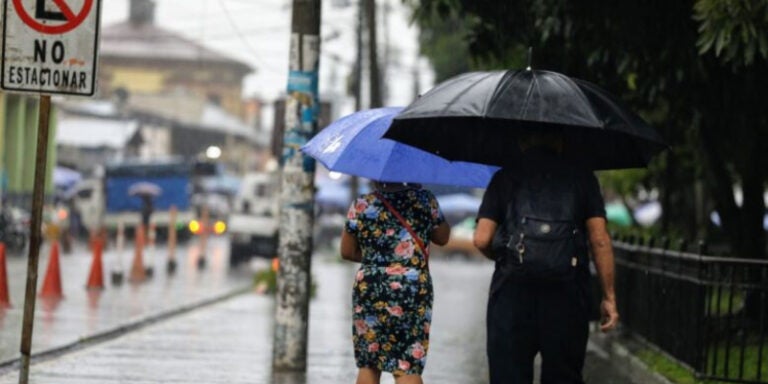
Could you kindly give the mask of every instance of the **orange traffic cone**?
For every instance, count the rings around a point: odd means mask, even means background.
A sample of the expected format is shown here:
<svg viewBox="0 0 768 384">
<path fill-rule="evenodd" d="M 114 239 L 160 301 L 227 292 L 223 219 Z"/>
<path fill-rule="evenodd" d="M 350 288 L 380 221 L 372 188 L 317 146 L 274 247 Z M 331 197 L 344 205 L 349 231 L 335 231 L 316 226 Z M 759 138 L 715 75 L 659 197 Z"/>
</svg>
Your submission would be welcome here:
<svg viewBox="0 0 768 384">
<path fill-rule="evenodd" d="M 6 308 L 10 308 L 11 306 L 9 295 L 8 285 L 6 264 L 5 251 L 5 245 L 2 243 L 0 243 L 0 309 Z"/>
<path fill-rule="evenodd" d="M 93 260 L 87 283 L 86 288 L 89 289 L 104 289 L 103 269 L 102 260 L 102 254 L 104 242 L 101 238 L 95 238 L 92 242 L 93 256 Z"/>
<path fill-rule="evenodd" d="M 143 259 L 142 255 L 144 243 L 144 229 L 143 225 L 139 225 L 136 230 L 135 237 L 135 253 L 130 275 L 129 281 L 136 283 L 143 282 L 146 278 L 146 274 L 145 269 L 143 263 Z"/>
<path fill-rule="evenodd" d="M 59 258 L 59 245 L 57 241 L 53 241 L 51 248 L 49 261 L 44 282 L 41 290 L 39 296 L 43 298 L 58 299 L 63 297 L 61 278 Z"/>
</svg>

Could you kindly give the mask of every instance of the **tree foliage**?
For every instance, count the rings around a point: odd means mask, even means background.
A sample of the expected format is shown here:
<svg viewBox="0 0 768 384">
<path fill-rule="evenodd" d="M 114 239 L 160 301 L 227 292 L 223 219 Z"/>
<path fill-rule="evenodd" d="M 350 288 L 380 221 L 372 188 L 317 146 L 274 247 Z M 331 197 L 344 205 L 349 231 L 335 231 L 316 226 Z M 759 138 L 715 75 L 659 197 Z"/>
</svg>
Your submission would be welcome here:
<svg viewBox="0 0 768 384">
<path fill-rule="evenodd" d="M 661 188 L 665 226 L 677 228 L 690 235 L 698 233 L 691 221 L 697 210 L 695 186 L 699 181 L 707 182 L 707 194 L 714 203 L 735 253 L 747 257 L 763 257 L 765 253 L 765 233 L 761 227 L 765 207 L 763 194 L 768 178 L 768 111 L 762 100 L 768 99 L 768 0 L 627 0 L 623 1 L 509 0 L 420 0 L 415 15 L 423 31 L 430 28 L 423 20 L 459 15 L 464 22 L 462 31 L 474 69 L 521 68 L 526 46 L 533 47 L 533 68 L 554 70 L 591 81 L 618 95 L 659 130 L 673 147 L 651 164 L 647 181 Z M 733 185 L 740 185 L 744 192 L 743 205 L 737 205 L 733 196 Z"/>
</svg>

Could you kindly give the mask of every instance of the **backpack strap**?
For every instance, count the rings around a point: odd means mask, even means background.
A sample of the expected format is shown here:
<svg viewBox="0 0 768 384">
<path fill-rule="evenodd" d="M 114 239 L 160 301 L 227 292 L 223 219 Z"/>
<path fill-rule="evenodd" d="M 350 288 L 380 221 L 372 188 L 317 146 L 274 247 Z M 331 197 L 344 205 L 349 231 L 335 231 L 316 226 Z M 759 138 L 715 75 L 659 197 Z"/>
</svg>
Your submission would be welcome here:
<svg viewBox="0 0 768 384">
<path fill-rule="evenodd" d="M 383 197 L 379 192 L 374 192 L 374 194 L 385 206 L 399 221 L 402 225 L 409 233 L 423 253 L 424 254 L 426 263 L 428 264 L 429 258 L 429 252 L 423 241 L 421 239 L 415 232 L 408 222 L 405 219 L 391 204 L 388 200 Z"/>
</svg>

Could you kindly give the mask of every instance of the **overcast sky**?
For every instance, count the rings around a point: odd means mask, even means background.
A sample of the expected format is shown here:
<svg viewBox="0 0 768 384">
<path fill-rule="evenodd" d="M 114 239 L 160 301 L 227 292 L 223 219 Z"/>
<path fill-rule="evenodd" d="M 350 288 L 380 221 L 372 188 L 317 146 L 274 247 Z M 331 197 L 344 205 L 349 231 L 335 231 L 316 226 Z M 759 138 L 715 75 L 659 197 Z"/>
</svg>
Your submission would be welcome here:
<svg viewBox="0 0 768 384">
<path fill-rule="evenodd" d="M 245 84 L 245 96 L 259 96 L 270 101 L 282 95 L 286 86 L 290 25 L 290 0 L 156 0 L 156 23 L 161 27 L 178 32 L 195 41 L 248 63 L 256 69 L 256 74 L 248 77 Z M 389 98 L 384 102 L 388 105 L 407 105 L 412 99 L 414 88 L 414 69 L 419 69 L 421 90 L 431 85 L 432 75 L 425 60 L 418 58 L 417 31 L 410 23 L 408 11 L 400 0 L 379 0 L 378 4 L 389 4 L 391 11 L 386 19 L 388 34 L 379 33 L 380 55 L 388 54 L 390 64 L 385 81 L 389 89 Z M 354 41 L 356 10 L 354 6 L 342 7 L 334 6 L 346 0 L 324 0 L 323 7 L 321 34 L 325 40 L 322 46 L 320 91 L 322 95 L 344 93 L 346 77 L 350 72 L 350 66 L 355 56 Z M 113 24 L 127 19 L 129 0 L 102 0 L 102 26 Z M 339 111 L 343 114 L 350 112 L 349 99 Z"/>
</svg>

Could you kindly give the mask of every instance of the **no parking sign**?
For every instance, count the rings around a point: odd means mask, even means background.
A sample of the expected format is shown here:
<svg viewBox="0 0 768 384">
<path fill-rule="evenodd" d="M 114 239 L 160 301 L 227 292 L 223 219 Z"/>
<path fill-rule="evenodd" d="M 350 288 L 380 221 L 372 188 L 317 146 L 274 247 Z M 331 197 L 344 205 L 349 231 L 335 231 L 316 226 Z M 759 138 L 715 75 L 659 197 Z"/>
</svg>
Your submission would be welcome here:
<svg viewBox="0 0 768 384">
<path fill-rule="evenodd" d="M 94 94 L 95 90 L 100 6 L 100 0 L 4 0 L 3 19 L 2 88 L 9 91 L 30 92 L 52 94 L 65 94 L 89 96 Z"/>
</svg>

